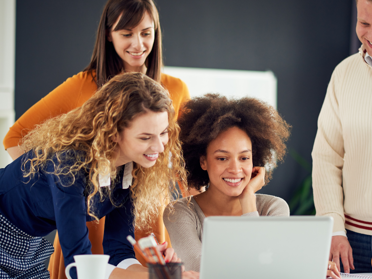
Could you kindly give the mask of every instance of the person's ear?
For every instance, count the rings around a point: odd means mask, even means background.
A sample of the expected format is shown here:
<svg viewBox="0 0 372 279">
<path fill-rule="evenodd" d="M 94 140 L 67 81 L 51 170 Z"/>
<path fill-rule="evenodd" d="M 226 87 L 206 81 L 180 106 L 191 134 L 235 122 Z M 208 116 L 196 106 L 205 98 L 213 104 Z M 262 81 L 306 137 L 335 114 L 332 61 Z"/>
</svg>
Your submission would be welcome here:
<svg viewBox="0 0 372 279">
<path fill-rule="evenodd" d="M 112 141 L 116 143 L 119 141 L 119 136 L 117 132 L 116 134 L 111 137 Z"/>
<path fill-rule="evenodd" d="M 206 158 L 205 156 L 201 156 L 200 159 L 200 165 L 202 169 L 206 171 L 207 169 L 207 163 Z"/>
</svg>

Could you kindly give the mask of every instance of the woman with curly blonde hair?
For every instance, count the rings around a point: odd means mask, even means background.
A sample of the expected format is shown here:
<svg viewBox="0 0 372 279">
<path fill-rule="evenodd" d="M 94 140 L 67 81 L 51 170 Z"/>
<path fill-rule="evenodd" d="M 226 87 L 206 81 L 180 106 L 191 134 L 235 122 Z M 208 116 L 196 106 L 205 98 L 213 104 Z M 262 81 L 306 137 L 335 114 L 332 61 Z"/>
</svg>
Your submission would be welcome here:
<svg viewBox="0 0 372 279">
<path fill-rule="evenodd" d="M 80 106 L 88 100 L 96 91 L 117 74 L 125 72 L 140 72 L 161 83 L 168 91 L 172 100 L 176 119 L 181 104 L 191 98 L 186 84 L 181 80 L 163 73 L 162 36 L 159 14 L 155 4 L 152 0 L 107 0 L 102 10 L 96 34 L 96 38 L 90 63 L 84 70 L 69 78 L 45 96 L 22 115 L 9 130 L 3 141 L 5 149 L 14 160 L 23 154 L 19 144 L 25 135 L 47 119 L 66 113 Z M 49 269 L 52 279 L 65 279 L 63 256 L 59 242 L 58 231 L 54 240 L 55 251 L 49 260 Z M 150 230 L 135 230 L 135 236 L 137 240 L 153 232 L 160 242 L 170 242 L 162 220 L 162 214 L 165 204 L 160 209 L 161 214 L 154 216 Z M 103 254 L 102 243 L 103 239 L 105 218 L 102 218 L 98 224 L 91 222 L 87 223 L 93 254 Z M 137 258 L 141 263 L 145 264 L 144 258 L 137 254 Z"/>
<path fill-rule="evenodd" d="M 0 230 L 3 234 L 0 240 L 0 275 L 10 278 L 23 275 L 23 278 L 49 278 L 49 274 L 44 265 L 44 261 L 53 251 L 53 247 L 43 237 L 55 229 L 59 230 L 60 240 L 66 266 L 73 261 L 73 256 L 79 254 L 91 254 L 91 248 L 86 221 L 99 219 L 106 215 L 104 243 L 104 253 L 110 255 L 107 278 L 126 276 L 133 278 L 148 278 L 147 270 L 136 261 L 132 247 L 126 238 L 128 234 L 134 236 L 134 227 L 141 229 L 149 227 L 152 221 L 150 216 L 156 215 L 162 201 L 158 198 L 170 199 L 176 180 L 184 180 L 185 176 L 178 138 L 179 128 L 174 119 L 174 112 L 168 92 L 159 84 L 141 73 L 126 73 L 113 78 L 82 106 L 68 113 L 49 120 L 32 131 L 24 138 L 21 146 L 26 153 L 5 168 L 0 170 Z M 165 244 L 158 247 L 168 261 L 179 261 L 172 248 L 167 248 Z M 196 278 L 194 273 L 184 273 L 184 277 Z"/>
</svg>

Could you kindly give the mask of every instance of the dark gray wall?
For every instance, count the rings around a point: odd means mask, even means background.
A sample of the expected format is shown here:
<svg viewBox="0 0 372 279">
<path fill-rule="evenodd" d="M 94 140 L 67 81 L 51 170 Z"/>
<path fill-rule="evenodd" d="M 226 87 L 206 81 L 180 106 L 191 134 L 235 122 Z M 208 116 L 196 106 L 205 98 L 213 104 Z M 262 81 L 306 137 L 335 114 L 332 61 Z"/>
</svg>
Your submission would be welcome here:
<svg viewBox="0 0 372 279">
<path fill-rule="evenodd" d="M 164 37 L 164 53 L 166 65 L 176 66 L 248 70 L 272 70 L 278 79 L 278 109 L 282 116 L 293 126 L 288 148 L 295 150 L 311 163 L 311 152 L 316 130 L 317 119 L 333 68 L 343 59 L 349 55 L 352 11 L 354 0 L 314 0 L 310 1 L 298 0 L 232 0 L 228 1 L 216 0 L 157 0 Z M 16 77 L 15 98 L 16 116 L 18 117 L 33 104 L 67 78 L 83 69 L 89 62 L 100 14 L 105 2 L 104 0 L 66 0 L 54 1 L 34 0 L 17 0 L 16 51 Z M 289 201 L 294 190 L 308 174 L 292 157 L 287 156 L 284 163 L 277 168 L 272 181 L 262 192 L 278 195 Z"/>
</svg>

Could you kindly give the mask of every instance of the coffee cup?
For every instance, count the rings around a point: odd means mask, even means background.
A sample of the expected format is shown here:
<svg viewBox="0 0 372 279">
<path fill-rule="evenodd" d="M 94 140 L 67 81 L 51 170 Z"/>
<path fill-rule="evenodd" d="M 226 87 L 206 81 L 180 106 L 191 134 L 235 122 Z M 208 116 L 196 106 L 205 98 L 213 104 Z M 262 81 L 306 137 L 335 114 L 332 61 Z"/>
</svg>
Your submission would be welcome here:
<svg viewBox="0 0 372 279">
<path fill-rule="evenodd" d="M 70 275 L 70 269 L 75 266 L 77 270 L 77 275 L 78 279 L 104 279 L 109 258 L 109 255 L 86 254 L 84 255 L 75 255 L 74 258 L 75 262 L 68 265 L 65 270 L 66 277 L 69 279 L 72 279 Z"/>
</svg>

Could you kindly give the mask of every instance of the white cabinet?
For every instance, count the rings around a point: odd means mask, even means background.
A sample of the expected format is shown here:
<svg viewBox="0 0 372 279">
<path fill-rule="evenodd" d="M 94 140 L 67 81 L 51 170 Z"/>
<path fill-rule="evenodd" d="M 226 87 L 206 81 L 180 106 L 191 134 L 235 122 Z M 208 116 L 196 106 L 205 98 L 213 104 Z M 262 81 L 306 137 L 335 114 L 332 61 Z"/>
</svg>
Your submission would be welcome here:
<svg viewBox="0 0 372 279">
<path fill-rule="evenodd" d="M 2 140 L 5 136 L 10 126 L 12 126 L 14 122 L 14 110 L 0 110 L 0 137 Z M 4 150 L 2 143 L 1 142 L 0 157 L 0 168 L 4 167 L 11 162 L 12 162 L 12 160 L 8 153 Z"/>
<path fill-rule="evenodd" d="M 190 96 L 193 97 L 201 96 L 207 93 L 218 93 L 227 97 L 232 98 L 253 97 L 261 100 L 271 105 L 275 108 L 277 107 L 277 81 L 275 75 L 270 71 L 252 71 L 234 70 L 212 69 L 177 67 L 164 67 L 164 73 L 177 77 L 184 81 L 187 85 L 190 92 Z"/>
<path fill-rule="evenodd" d="M 15 10 L 16 0 L 0 0 L 0 137 L 1 141 L 0 150 L 0 168 L 2 168 L 12 161 L 10 157 L 4 149 L 2 143 L 2 141 L 9 128 L 14 122 L 15 117 L 14 106 L 15 61 Z"/>
</svg>

